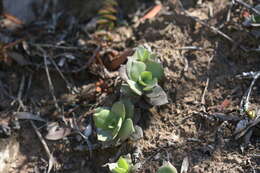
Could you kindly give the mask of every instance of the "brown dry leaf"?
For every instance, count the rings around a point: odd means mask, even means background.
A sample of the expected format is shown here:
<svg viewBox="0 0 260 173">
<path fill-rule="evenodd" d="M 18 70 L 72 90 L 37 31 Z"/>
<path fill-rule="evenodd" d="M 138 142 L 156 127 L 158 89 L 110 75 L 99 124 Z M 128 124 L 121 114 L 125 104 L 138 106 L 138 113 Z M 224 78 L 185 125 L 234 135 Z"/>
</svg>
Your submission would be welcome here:
<svg viewBox="0 0 260 173">
<path fill-rule="evenodd" d="M 226 99 L 221 103 L 220 108 L 222 110 L 229 107 L 231 103 L 232 102 L 228 99 Z"/>
<path fill-rule="evenodd" d="M 8 13 L 4 13 L 3 16 L 7 19 L 18 25 L 22 25 L 23 23 L 21 20 L 14 16 Z"/>
<path fill-rule="evenodd" d="M 89 83 L 91 84 L 83 85 L 81 88 L 80 95 L 80 99 L 84 99 L 90 101 L 94 101 L 96 98 L 96 87 L 95 83 Z"/>
<path fill-rule="evenodd" d="M 57 126 L 59 125 L 55 125 L 51 127 L 50 127 L 46 136 L 45 137 L 46 139 L 51 140 L 58 140 L 63 138 L 71 134 L 71 130 L 70 128 L 62 127 Z"/>
<path fill-rule="evenodd" d="M 144 20 L 153 18 L 154 17 L 159 13 L 162 8 L 162 5 L 160 4 L 153 7 L 153 8 L 140 19 L 140 21 L 144 21 Z"/>
<path fill-rule="evenodd" d="M 8 52 L 7 55 L 8 53 L 8 57 L 9 57 L 16 61 L 16 63 L 22 66 L 32 64 L 27 60 L 26 60 L 24 56 L 21 54 L 14 52 Z"/>
<path fill-rule="evenodd" d="M 121 65 L 122 64 L 126 61 L 128 56 L 130 56 L 133 52 L 133 50 L 132 49 L 128 49 L 123 52 L 117 55 L 115 55 L 117 56 L 113 58 L 111 54 L 111 57 L 105 58 L 108 60 L 104 60 L 104 64 L 108 70 L 109 70 L 113 71 L 118 69 Z"/>
<path fill-rule="evenodd" d="M 3 13 L 4 19 L 2 19 L 0 25 L 2 28 L 6 28 L 12 31 L 22 27 L 23 23 L 21 20 L 14 16 L 8 13 L 4 13 L 4 15 Z"/>
</svg>

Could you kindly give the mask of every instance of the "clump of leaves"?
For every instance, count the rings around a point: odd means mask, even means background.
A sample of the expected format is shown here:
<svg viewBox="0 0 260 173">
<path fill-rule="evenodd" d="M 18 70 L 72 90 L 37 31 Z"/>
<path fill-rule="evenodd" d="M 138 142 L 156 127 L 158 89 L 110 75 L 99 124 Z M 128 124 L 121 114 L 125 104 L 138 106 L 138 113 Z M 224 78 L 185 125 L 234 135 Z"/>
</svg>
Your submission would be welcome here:
<svg viewBox="0 0 260 173">
<path fill-rule="evenodd" d="M 98 29 L 102 30 L 105 29 L 112 30 L 115 26 L 117 19 L 118 8 L 118 4 L 116 0 L 105 0 L 103 6 L 98 12 L 99 16 L 97 21 L 98 27 Z"/>
<path fill-rule="evenodd" d="M 128 61 L 126 65 L 121 67 L 120 74 L 122 78 L 127 84 L 122 85 L 122 91 L 130 95 L 133 93 L 139 96 L 144 96 L 149 103 L 153 105 L 162 105 L 168 103 L 167 95 L 162 88 L 158 85 L 158 81 L 160 81 L 164 76 L 164 71 L 163 67 L 157 58 L 155 54 L 153 54 L 147 49 L 141 46 L 135 49 L 136 50 L 133 56 L 128 58 Z"/>
<path fill-rule="evenodd" d="M 158 173 L 178 173 L 176 168 L 169 162 L 165 162 L 167 163 L 163 163 L 165 164 L 159 168 L 157 172 Z"/>
<path fill-rule="evenodd" d="M 134 115 L 134 107 L 132 103 L 128 100 L 122 100 L 113 104 L 111 108 L 101 107 L 96 109 L 96 111 L 94 114 L 94 121 L 95 125 L 97 128 L 97 137 L 99 141 L 104 141 L 102 142 L 114 140 L 118 141 L 123 141 L 127 139 L 131 134 L 135 132 L 135 130 L 132 119 Z"/>
<path fill-rule="evenodd" d="M 112 163 L 108 164 L 109 168 L 109 170 L 113 173 L 128 173 L 132 172 L 133 165 L 132 164 L 131 160 L 125 157 L 120 157 L 118 161 L 116 163 Z"/>
</svg>

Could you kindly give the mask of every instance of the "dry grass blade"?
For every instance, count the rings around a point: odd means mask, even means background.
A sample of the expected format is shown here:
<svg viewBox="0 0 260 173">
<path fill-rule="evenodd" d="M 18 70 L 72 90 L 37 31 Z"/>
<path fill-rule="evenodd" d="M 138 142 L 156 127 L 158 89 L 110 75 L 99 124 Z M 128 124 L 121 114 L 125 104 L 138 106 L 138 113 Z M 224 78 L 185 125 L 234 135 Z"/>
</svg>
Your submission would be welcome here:
<svg viewBox="0 0 260 173">
<path fill-rule="evenodd" d="M 187 157 L 186 156 L 183 160 L 181 168 L 181 172 L 179 173 L 187 173 L 188 172 L 189 164 L 189 158 Z"/>
<path fill-rule="evenodd" d="M 44 119 L 29 112 L 16 112 L 15 115 L 15 117 L 19 118 L 17 119 L 22 119 L 33 120 L 46 122 L 46 120 L 44 120 Z"/>
<path fill-rule="evenodd" d="M 248 111 L 250 103 L 250 101 L 249 101 L 252 90 L 253 87 L 256 81 L 260 76 L 260 72 L 257 72 L 253 74 L 253 79 L 250 85 L 250 86 L 247 91 L 244 95 L 241 101 L 240 106 L 240 110 L 241 114 L 242 114 L 247 111 Z"/>
<path fill-rule="evenodd" d="M 48 173 L 52 170 L 53 166 L 55 166 L 57 163 L 56 159 L 53 156 L 50 151 L 46 142 L 37 128 L 33 121 L 30 121 L 31 124 L 35 132 L 43 146 L 47 155 L 49 159 L 48 172 Z"/>
<path fill-rule="evenodd" d="M 49 85 L 49 88 L 55 104 L 55 106 L 59 111 L 61 110 L 57 102 L 57 99 L 55 95 L 54 86 L 53 86 L 49 71 L 47 63 L 47 54 L 45 50 L 38 46 L 38 48 L 43 54 L 44 60 L 44 64 L 47 77 Z"/>
</svg>

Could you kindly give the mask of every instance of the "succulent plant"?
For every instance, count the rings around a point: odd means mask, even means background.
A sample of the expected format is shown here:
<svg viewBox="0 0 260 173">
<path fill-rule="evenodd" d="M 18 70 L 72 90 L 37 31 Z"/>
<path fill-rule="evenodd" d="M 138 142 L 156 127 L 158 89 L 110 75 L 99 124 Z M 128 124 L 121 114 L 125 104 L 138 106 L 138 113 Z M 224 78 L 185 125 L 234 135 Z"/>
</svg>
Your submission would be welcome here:
<svg viewBox="0 0 260 173">
<path fill-rule="evenodd" d="M 96 111 L 94 114 L 94 121 L 95 125 L 97 128 L 97 137 L 99 141 L 103 141 L 103 142 L 107 141 L 116 140 L 124 141 L 125 140 L 135 131 L 132 119 L 134 115 L 134 107 L 132 103 L 128 100 L 122 100 L 113 104 L 111 108 L 101 107 L 96 109 Z"/>
<path fill-rule="evenodd" d="M 130 91 L 139 96 L 145 95 L 146 100 L 153 105 L 162 105 L 168 102 L 167 96 L 163 89 L 158 85 L 158 81 L 160 81 L 164 75 L 164 71 L 162 66 L 158 59 L 156 58 L 155 54 L 153 54 L 147 49 L 141 46 L 135 49 L 136 50 L 133 56 L 128 58 L 128 63 L 120 68 L 120 74 L 122 78 L 127 84 L 122 85 L 122 90 L 124 93 L 131 94 Z"/>
<path fill-rule="evenodd" d="M 112 173 L 128 173 L 132 172 L 133 165 L 132 164 L 131 160 L 125 157 L 120 157 L 118 161 L 116 163 L 112 163 L 108 164 L 109 168 Z"/>
<path fill-rule="evenodd" d="M 158 173 L 178 173 L 176 168 L 169 162 L 165 162 L 167 163 L 163 163 L 165 164 L 159 168 L 157 172 Z"/>
</svg>

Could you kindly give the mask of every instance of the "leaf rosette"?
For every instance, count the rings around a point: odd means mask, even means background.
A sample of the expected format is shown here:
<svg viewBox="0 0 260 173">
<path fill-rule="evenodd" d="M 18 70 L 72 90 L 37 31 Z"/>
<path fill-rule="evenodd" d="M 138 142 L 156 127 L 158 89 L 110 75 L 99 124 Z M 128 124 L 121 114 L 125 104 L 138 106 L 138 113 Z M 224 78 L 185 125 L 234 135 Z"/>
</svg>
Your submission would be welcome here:
<svg viewBox="0 0 260 173">
<path fill-rule="evenodd" d="M 167 95 L 162 88 L 158 85 L 158 81 L 159 81 L 163 78 L 164 74 L 163 66 L 161 64 L 154 54 L 153 54 L 147 49 L 141 46 L 135 49 L 136 50 L 133 56 L 128 58 L 128 63 L 120 68 L 120 73 L 121 77 L 128 85 L 122 85 L 121 91 L 126 94 L 130 96 L 132 91 L 135 95 L 142 96 L 144 95 L 146 99 L 150 104 L 155 105 L 162 105 L 168 103 Z"/>
<path fill-rule="evenodd" d="M 97 140 L 105 142 L 105 141 L 118 140 L 123 141 L 127 139 L 131 134 L 135 132 L 135 130 L 132 119 L 134 115 L 134 107 L 132 103 L 130 101 L 126 100 L 120 100 L 122 101 L 115 102 L 111 108 L 111 109 L 103 107 L 97 108 L 95 112 L 93 117 L 95 125 L 97 129 Z"/>
<path fill-rule="evenodd" d="M 123 157 L 121 156 L 116 163 L 112 163 L 108 164 L 109 168 L 109 170 L 113 173 L 128 173 L 132 172 L 133 168 L 132 170 L 133 166 L 132 161 L 131 162 L 130 156 L 126 155 L 128 156 L 123 156 Z"/>
</svg>

